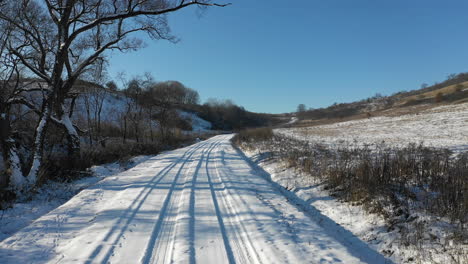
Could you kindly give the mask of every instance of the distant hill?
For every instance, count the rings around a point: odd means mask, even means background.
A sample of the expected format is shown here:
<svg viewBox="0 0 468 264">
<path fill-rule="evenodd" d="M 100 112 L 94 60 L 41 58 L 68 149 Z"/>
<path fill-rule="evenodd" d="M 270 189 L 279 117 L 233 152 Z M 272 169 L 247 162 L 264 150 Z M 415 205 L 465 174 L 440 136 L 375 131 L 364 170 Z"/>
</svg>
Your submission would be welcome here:
<svg viewBox="0 0 468 264">
<path fill-rule="evenodd" d="M 325 108 L 313 109 L 307 111 L 295 113 L 295 115 L 300 121 L 289 125 L 292 126 L 307 126 L 331 123 L 382 115 L 400 115 L 414 112 L 414 113 L 443 104 L 455 104 L 468 102 L 468 73 L 461 73 L 457 75 L 452 75 L 445 81 L 421 88 L 416 90 L 399 92 L 389 96 L 378 95 L 354 102 L 346 103 L 337 103 Z"/>
</svg>

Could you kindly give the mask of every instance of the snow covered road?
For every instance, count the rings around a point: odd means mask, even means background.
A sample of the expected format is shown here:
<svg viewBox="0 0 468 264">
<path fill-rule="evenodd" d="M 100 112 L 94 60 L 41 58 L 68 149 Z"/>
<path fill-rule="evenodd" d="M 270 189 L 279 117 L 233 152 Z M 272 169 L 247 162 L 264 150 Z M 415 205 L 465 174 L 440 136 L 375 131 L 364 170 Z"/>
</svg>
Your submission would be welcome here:
<svg viewBox="0 0 468 264">
<path fill-rule="evenodd" d="M 110 177 L 83 191 L 66 203 L 0 243 L 0 263 L 217 263 L 391 263 L 343 228 L 333 222 L 314 208 L 305 208 L 294 196 L 268 180 L 264 172 L 252 165 L 244 155 L 232 147 L 229 141 L 232 135 L 221 135 L 185 148 L 158 155 L 123 173 Z"/>
</svg>

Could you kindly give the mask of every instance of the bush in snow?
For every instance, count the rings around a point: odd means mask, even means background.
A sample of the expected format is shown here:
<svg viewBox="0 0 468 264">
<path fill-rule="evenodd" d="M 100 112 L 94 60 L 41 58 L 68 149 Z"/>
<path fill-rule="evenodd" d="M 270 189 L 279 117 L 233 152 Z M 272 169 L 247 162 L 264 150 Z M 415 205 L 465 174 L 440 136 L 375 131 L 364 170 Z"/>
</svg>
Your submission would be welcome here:
<svg viewBox="0 0 468 264">
<path fill-rule="evenodd" d="M 438 92 L 435 96 L 434 101 L 435 99 L 435 103 L 439 103 L 443 101 L 444 97 L 444 96 L 442 92 Z"/>
<path fill-rule="evenodd" d="M 445 219 L 452 224 L 452 238 L 463 243 L 468 241 L 468 192 L 468 152 L 455 155 L 449 150 L 424 147 L 423 145 L 411 144 L 403 148 L 393 148 L 382 145 L 355 146 L 351 145 L 344 147 L 333 148 L 314 143 L 306 142 L 276 135 L 264 137 L 257 131 L 241 132 L 232 141 L 244 149 L 255 149 L 265 152 L 269 152 L 270 156 L 282 162 L 285 166 L 298 170 L 308 177 L 311 185 L 318 182 L 325 183 L 327 187 L 336 197 L 354 204 L 363 205 L 368 211 L 380 214 L 386 219 L 390 230 L 398 227 L 401 231 L 408 222 L 423 224 L 424 220 L 416 221 L 418 217 L 417 212 L 423 212 L 431 216 Z M 414 237 L 408 242 L 418 242 Z M 414 235 L 416 230 L 409 231 Z"/>
</svg>

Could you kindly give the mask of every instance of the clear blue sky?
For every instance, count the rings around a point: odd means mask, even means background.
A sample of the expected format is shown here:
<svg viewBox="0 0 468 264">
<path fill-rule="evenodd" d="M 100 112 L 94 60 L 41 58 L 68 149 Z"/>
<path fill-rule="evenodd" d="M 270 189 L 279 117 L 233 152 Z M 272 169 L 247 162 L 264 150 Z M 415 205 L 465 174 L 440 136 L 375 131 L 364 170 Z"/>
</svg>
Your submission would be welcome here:
<svg viewBox="0 0 468 264">
<path fill-rule="evenodd" d="M 300 102 L 315 108 L 327 106 L 336 102 L 347 102 L 365 98 L 380 93 L 387 95 L 398 91 L 417 89 L 421 84 L 444 80 L 448 74 L 468 71 L 468 1 L 464 0 L 302 0 L 291 1 L 267 0 L 218 0 L 233 2 L 232 6 L 221 8 L 209 8 L 200 18 L 194 7 L 170 16 L 172 32 L 182 40 L 176 44 L 161 41 L 155 42 L 148 40 L 146 48 L 130 53 L 112 55 L 109 71 L 111 75 L 124 70 L 129 76 L 151 72 L 157 80 L 177 80 L 198 91 L 203 100 L 210 98 L 229 99 L 251 111 L 277 113 L 294 111 Z"/>
</svg>

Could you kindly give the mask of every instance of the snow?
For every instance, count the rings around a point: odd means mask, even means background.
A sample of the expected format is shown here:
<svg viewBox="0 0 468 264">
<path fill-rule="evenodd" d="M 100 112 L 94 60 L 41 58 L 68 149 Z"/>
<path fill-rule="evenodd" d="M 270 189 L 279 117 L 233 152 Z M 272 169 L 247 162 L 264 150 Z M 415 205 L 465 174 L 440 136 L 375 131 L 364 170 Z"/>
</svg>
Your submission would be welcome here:
<svg viewBox="0 0 468 264">
<path fill-rule="evenodd" d="M 451 236 L 447 228 L 448 223 L 439 218 L 437 220 L 425 214 L 418 213 L 418 220 L 430 225 L 429 232 L 425 232 L 419 246 L 403 246 L 401 229 L 396 228 L 390 231 L 384 219 L 380 215 L 369 213 L 362 205 L 354 205 L 341 201 L 330 195 L 324 184 L 302 173 L 294 168 L 285 168 L 280 161 L 268 158 L 264 153 L 252 150 L 244 150 L 245 155 L 256 165 L 265 171 L 264 176 L 268 177 L 282 189 L 282 193 L 291 201 L 301 206 L 304 210 L 314 214 L 323 227 L 336 233 L 340 237 L 353 244 L 360 243 L 366 243 L 373 251 L 381 253 L 396 263 L 411 263 L 411 260 L 421 263 L 466 263 L 468 259 L 468 246 L 463 244 L 455 247 L 451 243 Z M 459 262 L 453 261 L 459 257 Z M 409 223 L 408 228 L 413 228 Z M 413 233 L 417 231 L 410 229 Z"/>
<path fill-rule="evenodd" d="M 20 164 L 20 159 L 16 150 L 16 146 L 12 146 L 10 150 L 10 162 L 11 166 L 10 167 L 11 171 L 10 180 L 10 184 L 14 190 L 21 190 L 26 183 L 26 179 L 23 175 L 21 171 Z"/>
<path fill-rule="evenodd" d="M 36 129 L 35 141 L 34 148 L 35 148 L 33 158 L 32 165 L 28 175 L 27 176 L 27 180 L 31 186 L 35 184 L 37 179 L 37 175 L 39 170 L 43 153 L 41 153 L 42 149 L 40 146 L 40 139 L 42 138 L 46 125 L 48 121 L 50 109 L 46 107 L 41 117 L 41 119 Z"/>
<path fill-rule="evenodd" d="M 303 207 L 296 198 L 286 193 L 282 187 L 270 180 L 268 175 L 252 164 L 243 154 L 232 147 L 229 141 L 232 135 L 221 135 L 185 148 L 172 151 L 150 158 L 131 169 L 108 177 L 84 190 L 61 206 L 38 219 L 28 226 L 0 243 L 0 258 L 3 263 L 66 263 L 70 262 L 115 263 L 139 262 L 144 263 L 349 263 L 392 263 L 372 248 L 316 209 Z"/>
<path fill-rule="evenodd" d="M 376 241 L 375 235 L 385 231 L 385 221 L 376 215 L 366 213 L 361 206 L 351 206 L 350 204 L 341 202 L 334 198 L 324 189 L 324 185 L 307 181 L 310 177 L 305 177 L 292 168 L 286 169 L 279 162 L 262 158 L 254 151 L 245 151 L 246 156 L 254 160 L 257 165 L 267 172 L 270 176 L 272 181 L 283 187 L 288 196 L 289 196 L 302 206 L 312 211 L 317 211 L 323 218 L 332 223 L 339 225 L 343 228 L 342 232 L 345 234 L 359 237 L 363 241 L 367 241 L 374 250 L 378 252 L 387 249 L 387 244 L 382 241 L 383 239 Z M 394 257 L 392 260 L 398 263 L 402 260 Z"/>
<path fill-rule="evenodd" d="M 30 197 L 23 197 L 10 208 L 5 210 L 0 210 L 0 241 L 1 241 L 30 224 L 38 218 L 56 208 L 70 199 L 80 191 L 95 184 L 99 181 L 106 177 L 111 176 L 147 160 L 151 156 L 139 156 L 132 159 L 129 163 L 125 164 L 112 163 L 98 166 L 93 166 L 90 170 L 93 176 L 80 179 L 70 183 L 56 182 L 51 181 L 42 186 Z"/>
<path fill-rule="evenodd" d="M 209 122 L 201 118 L 197 115 L 194 113 L 183 111 L 178 111 L 178 113 L 181 117 L 190 121 L 192 125 L 192 131 L 195 132 L 204 132 L 208 131 L 212 128 L 212 124 Z"/>
<path fill-rule="evenodd" d="M 441 106 L 416 114 L 405 115 L 394 117 L 386 116 L 382 116 L 318 126 L 301 128 L 294 128 L 276 129 L 275 132 L 288 136 L 300 139 L 336 146 L 348 144 L 379 144 L 383 142 L 388 145 L 397 146 L 405 146 L 409 143 L 414 143 L 418 144 L 422 142 L 427 146 L 440 147 L 446 147 L 456 151 L 468 151 L 468 103 L 463 103 L 465 104 Z"/>
<path fill-rule="evenodd" d="M 90 106 L 92 114 L 93 115 L 96 108 L 96 101 L 101 101 L 98 99 L 95 97 L 103 97 L 101 115 L 101 121 L 106 122 L 112 123 L 115 125 L 119 125 L 119 115 L 125 114 L 128 102 L 131 99 L 124 96 L 111 93 L 107 92 L 108 93 L 98 95 L 94 94 L 88 94 L 89 98 L 88 99 Z M 74 118 L 76 119 L 79 116 L 86 117 L 86 103 L 84 95 L 79 97 L 78 97 L 76 101 Z"/>
<path fill-rule="evenodd" d="M 65 114 L 60 121 L 66 128 L 67 130 L 71 135 L 78 136 L 78 134 L 70 119 L 69 115 Z"/>
<path fill-rule="evenodd" d="M 293 168 L 285 168 L 281 161 L 265 158 L 266 153 L 256 150 L 249 150 L 244 153 L 269 174 L 273 182 L 290 191 L 285 191 L 288 196 L 304 208 L 315 209 L 332 221 L 367 243 L 371 248 L 389 257 L 396 263 L 405 263 L 415 261 L 419 263 L 466 263 L 468 259 L 468 246 L 462 242 L 457 245 L 452 243 L 453 226 L 448 219 L 432 216 L 417 209 L 417 203 L 410 205 L 412 216 L 419 220 L 406 223 L 389 231 L 388 225 L 380 215 L 368 213 L 363 206 L 356 206 L 338 200 L 330 195 L 329 191 L 325 190 L 325 185 Z M 468 151 L 468 103 L 437 107 L 417 114 L 398 116 L 384 116 L 304 128 L 289 128 L 275 129 L 275 133 L 301 140 L 324 144 L 330 147 L 377 144 L 383 143 L 395 147 L 405 146 L 410 143 L 422 143 L 427 146 L 451 148 L 455 153 Z M 417 235 L 415 223 L 421 223 L 426 227 L 417 246 L 413 245 L 404 246 L 405 227 L 410 230 L 411 235 Z M 459 258 L 458 262 L 454 261 Z"/>
<path fill-rule="evenodd" d="M 289 121 L 284 125 L 291 125 L 298 122 L 299 119 L 296 117 L 291 117 L 290 121 Z"/>
</svg>

